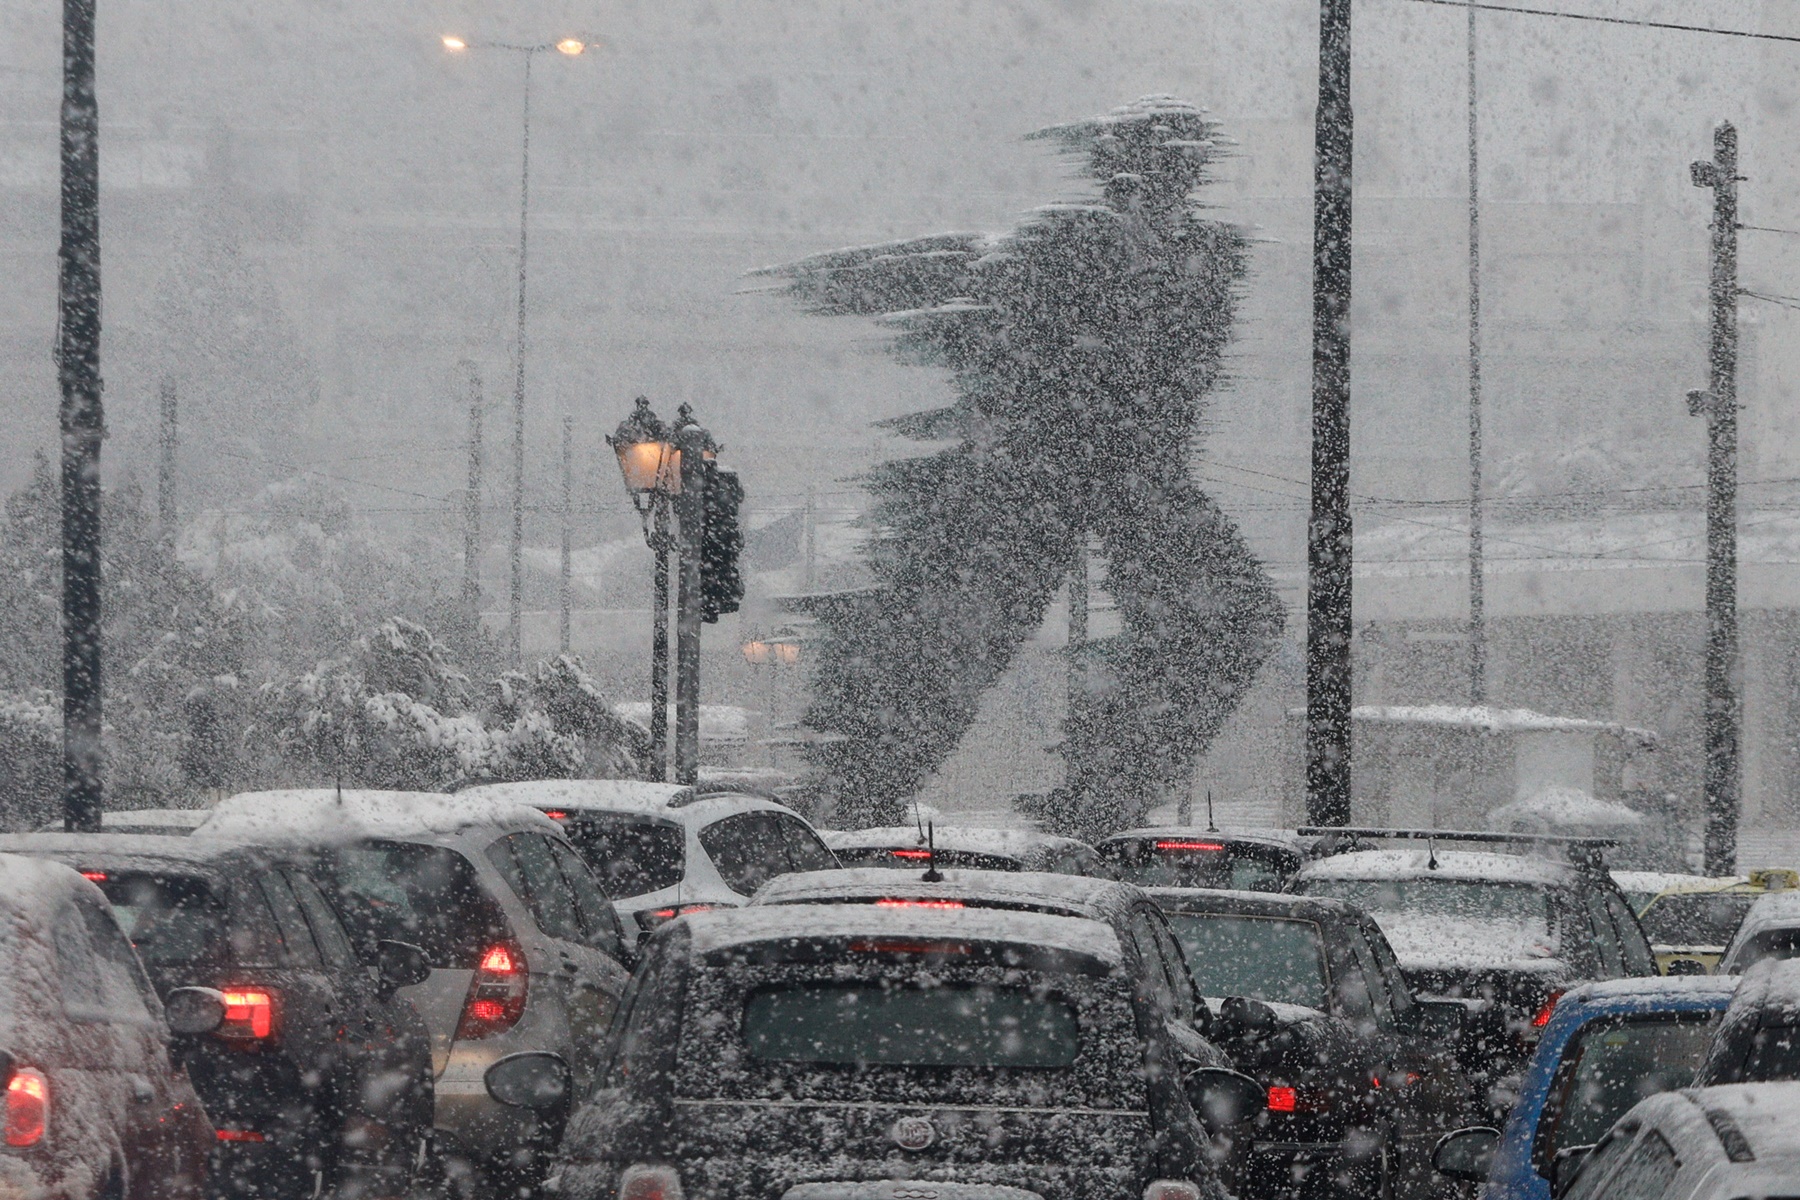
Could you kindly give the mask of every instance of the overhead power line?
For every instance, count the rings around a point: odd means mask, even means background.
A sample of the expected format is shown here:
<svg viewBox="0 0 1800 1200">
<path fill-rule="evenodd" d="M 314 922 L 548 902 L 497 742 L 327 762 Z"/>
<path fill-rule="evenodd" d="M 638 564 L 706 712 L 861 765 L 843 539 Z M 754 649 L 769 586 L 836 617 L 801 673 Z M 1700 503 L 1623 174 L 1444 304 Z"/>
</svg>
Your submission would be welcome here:
<svg viewBox="0 0 1800 1200">
<path fill-rule="evenodd" d="M 1633 18 L 1614 17 L 1557 10 L 1520 7 L 1502 4 L 1482 3 L 1475 0 L 1410 0 L 1410 2 L 1446 7 L 1522 15 L 1529 15 L 1663 30 L 1687 32 L 1800 44 L 1800 35 L 1792 35 L 1711 27 Z"/>
</svg>

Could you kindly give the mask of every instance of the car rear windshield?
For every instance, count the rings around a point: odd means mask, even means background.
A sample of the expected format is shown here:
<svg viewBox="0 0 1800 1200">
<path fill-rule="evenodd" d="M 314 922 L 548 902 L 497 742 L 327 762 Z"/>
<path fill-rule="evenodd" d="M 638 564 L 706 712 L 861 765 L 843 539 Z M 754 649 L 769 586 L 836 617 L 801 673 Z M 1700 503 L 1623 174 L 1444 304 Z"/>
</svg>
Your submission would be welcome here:
<svg viewBox="0 0 1800 1200">
<path fill-rule="evenodd" d="M 1663 896 L 1652 902 L 1639 918 L 1647 938 L 1654 944 L 1697 946 L 1724 946 L 1731 940 L 1756 897 L 1748 893 L 1687 893 Z"/>
<path fill-rule="evenodd" d="M 1690 1085 L 1713 1035 L 1717 1013 L 1661 1014 L 1596 1020 L 1581 1028 L 1564 1050 L 1551 1089 L 1533 1153 L 1534 1162 L 1547 1166 L 1560 1149 L 1596 1143 L 1628 1109 L 1647 1096 Z"/>
<path fill-rule="evenodd" d="M 836 853 L 840 864 L 845 867 L 880 867 L 920 871 L 925 869 L 932 858 L 932 852 L 925 849 L 909 847 L 840 848 Z M 935 865 L 940 869 L 964 869 L 1017 872 L 1023 869 L 1020 861 L 1009 856 L 968 851 L 945 850 L 940 848 L 935 851 Z"/>
<path fill-rule="evenodd" d="M 650 817 L 624 813 L 582 812 L 569 814 L 561 823 L 567 836 L 592 869 L 609 899 L 625 899 L 672 887 L 682 879 L 685 862 L 685 832 L 680 825 Z"/>
<path fill-rule="evenodd" d="M 1323 1010 L 1328 1007 L 1328 979 L 1323 940 L 1318 926 L 1314 922 L 1293 919 L 1169 912 L 1170 924 L 1182 945 L 1190 971 L 1202 995 L 1213 997 L 1244 996 L 1266 1001 L 1298 1004 Z"/>
<path fill-rule="evenodd" d="M 1387 913 L 1484 921 L 1506 921 L 1547 929 L 1551 926 L 1548 898 L 1543 888 L 1528 884 L 1444 878 L 1352 879 L 1326 877 L 1303 880 L 1298 890 L 1305 894 L 1340 899 L 1356 905 L 1373 914 Z"/>
<path fill-rule="evenodd" d="M 1800 1081 L 1800 1025 L 1783 1024 L 1759 1028 L 1752 1037 L 1750 1048 L 1737 1079 L 1740 1082 L 1765 1082 Z"/>
<path fill-rule="evenodd" d="M 511 938 L 502 913 L 483 887 L 469 861 L 452 849 L 414 844 L 372 841 L 335 848 L 327 862 L 326 877 L 348 930 L 366 950 L 383 938 L 421 946 L 433 967 L 473 969 L 490 946 Z"/>
<path fill-rule="evenodd" d="M 873 1064 L 942 1067 L 1058 1068 L 1070 1065 L 1079 1053 L 1079 1028 L 1074 1006 L 1065 999 L 1020 987 L 956 983 L 939 986 L 892 986 L 884 981 L 856 983 L 799 982 L 759 989 L 747 997 L 742 1018 L 743 1037 L 750 1054 L 761 1060 L 864 1066 Z"/>
<path fill-rule="evenodd" d="M 1111 876 L 1144 887 L 1220 888 L 1273 891 L 1280 890 L 1286 874 L 1279 854 L 1248 851 L 1212 837 L 1147 837 L 1111 841 L 1101 847 L 1100 855 Z"/>
<path fill-rule="evenodd" d="M 204 879 L 150 874 L 108 872 L 105 880 L 97 881 L 110 903 L 116 919 L 147 966 L 217 965 L 229 960 L 225 910 Z"/>
</svg>

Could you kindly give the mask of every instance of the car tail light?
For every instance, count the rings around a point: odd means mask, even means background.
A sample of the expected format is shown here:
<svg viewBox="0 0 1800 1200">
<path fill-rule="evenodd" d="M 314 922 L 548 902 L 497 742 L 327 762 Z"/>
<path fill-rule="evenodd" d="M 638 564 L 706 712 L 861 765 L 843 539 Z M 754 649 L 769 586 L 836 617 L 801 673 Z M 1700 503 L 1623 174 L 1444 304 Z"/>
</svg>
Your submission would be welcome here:
<svg viewBox="0 0 1800 1200">
<path fill-rule="evenodd" d="M 80 873 L 83 878 L 95 883 L 106 882 L 108 878 L 107 872 L 96 870 L 81 870 Z"/>
<path fill-rule="evenodd" d="M 925 941 L 889 938 L 854 940 L 848 948 L 854 953 L 880 953 L 918 955 L 961 955 L 970 953 L 968 943 L 947 941 Z"/>
<path fill-rule="evenodd" d="M 215 1130 L 216 1139 L 222 1142 L 245 1143 L 264 1143 L 266 1139 L 264 1134 L 258 1131 L 229 1129 L 220 1128 Z"/>
<path fill-rule="evenodd" d="M 1547 1025 L 1551 1019 L 1562 992 L 1558 991 L 1549 995 L 1532 1019 L 1531 1024 L 1534 1029 L 1541 1029 Z"/>
<path fill-rule="evenodd" d="M 680 1176 L 672 1167 L 656 1165 L 633 1164 L 622 1173 L 618 1191 L 618 1200 L 685 1200 Z"/>
<path fill-rule="evenodd" d="M 528 975 L 522 953 L 513 945 L 493 945 L 484 952 L 472 979 L 456 1034 L 457 1039 L 480 1039 L 503 1032 L 517 1023 L 524 1011 L 528 989 Z"/>
<path fill-rule="evenodd" d="M 225 1008 L 224 1018 L 217 1032 L 220 1037 L 233 1040 L 258 1040 L 270 1037 L 273 1031 L 274 996 L 269 991 L 256 989 L 225 989 L 223 993 Z"/>
<path fill-rule="evenodd" d="M 1186 1180 L 1155 1180 L 1147 1186 L 1143 1194 L 1143 1200 L 1200 1200 L 1200 1189 L 1193 1183 Z"/>
<path fill-rule="evenodd" d="M 567 811 L 557 810 L 544 810 L 544 814 L 551 819 L 561 821 L 567 819 L 568 815 Z"/>
<path fill-rule="evenodd" d="M 636 918 L 640 928 L 647 932 L 679 916 L 695 913 L 711 912 L 715 906 L 704 904 L 683 904 L 651 910 L 640 911 Z"/>
<path fill-rule="evenodd" d="M 6 1087 L 4 1141 L 7 1146 L 26 1147 L 38 1144 L 44 1136 L 47 1128 L 50 1100 L 47 1078 L 34 1068 L 17 1068 Z"/>
<path fill-rule="evenodd" d="M 1269 1111 L 1279 1113 L 1319 1113 L 1328 1111 L 1331 1107 L 1329 1092 L 1325 1089 L 1272 1085 L 1267 1090 L 1267 1106 Z"/>
<path fill-rule="evenodd" d="M 965 907 L 964 902 L 957 900 L 905 898 L 882 898 L 875 901 L 876 907 L 899 908 L 917 908 L 947 910 L 959 910 Z"/>
<path fill-rule="evenodd" d="M 1155 848 L 1159 851 L 1169 852 L 1174 851 L 1190 851 L 1221 852 L 1227 848 L 1220 842 L 1179 839 L 1163 839 L 1155 842 Z"/>
<path fill-rule="evenodd" d="M 896 858 L 921 861 L 930 859 L 934 853 L 928 849 L 918 849 L 903 848 L 891 850 L 891 855 Z"/>
</svg>

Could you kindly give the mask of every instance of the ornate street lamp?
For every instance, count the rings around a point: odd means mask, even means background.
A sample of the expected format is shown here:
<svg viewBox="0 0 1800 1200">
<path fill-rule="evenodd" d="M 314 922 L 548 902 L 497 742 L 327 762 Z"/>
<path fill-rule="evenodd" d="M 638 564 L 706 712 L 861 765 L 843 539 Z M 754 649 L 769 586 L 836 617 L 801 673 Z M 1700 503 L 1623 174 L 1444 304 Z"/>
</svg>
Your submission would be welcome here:
<svg viewBox="0 0 1800 1200">
<path fill-rule="evenodd" d="M 668 636 L 670 524 L 670 497 L 680 489 L 680 453 L 668 436 L 667 428 L 651 409 L 647 398 L 639 396 L 632 412 L 607 440 L 616 452 L 624 482 L 643 524 L 646 541 L 653 553 L 652 667 L 650 709 L 652 775 L 658 782 L 667 778 L 668 716 Z"/>
</svg>

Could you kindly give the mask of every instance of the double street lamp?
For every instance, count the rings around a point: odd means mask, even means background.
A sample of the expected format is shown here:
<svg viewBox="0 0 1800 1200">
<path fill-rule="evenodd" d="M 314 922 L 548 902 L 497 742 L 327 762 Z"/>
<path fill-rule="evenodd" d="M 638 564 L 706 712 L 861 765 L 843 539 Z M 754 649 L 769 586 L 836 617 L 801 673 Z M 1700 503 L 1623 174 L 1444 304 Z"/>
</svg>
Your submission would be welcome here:
<svg viewBox="0 0 1800 1200">
<path fill-rule="evenodd" d="M 639 396 L 633 411 L 608 439 L 618 458 L 623 479 L 643 522 L 646 540 L 654 554 L 652 670 L 650 707 L 653 771 L 657 779 L 666 777 L 669 552 L 677 550 L 676 723 L 674 743 L 674 782 L 689 785 L 697 783 L 698 757 L 700 627 L 702 623 L 701 546 L 706 517 L 703 474 L 718 448 L 710 433 L 694 420 L 689 405 L 681 405 L 674 427 L 666 426 L 652 411 L 646 398 Z M 671 517 L 677 531 L 671 537 Z"/>
<path fill-rule="evenodd" d="M 579 56 L 588 48 L 586 43 L 570 36 L 554 43 L 522 44 L 499 42 L 475 42 L 456 35 L 445 35 L 441 40 L 446 51 L 457 54 L 471 50 L 500 50 L 524 55 L 522 143 L 517 302 L 516 367 L 514 397 L 512 525 L 509 552 L 510 575 L 508 645 L 512 660 L 516 663 L 521 659 L 523 583 L 524 474 L 525 466 L 524 436 L 525 428 L 524 410 L 526 355 L 526 302 L 530 155 L 531 68 L 536 54 L 554 51 L 569 57 Z"/>
</svg>

